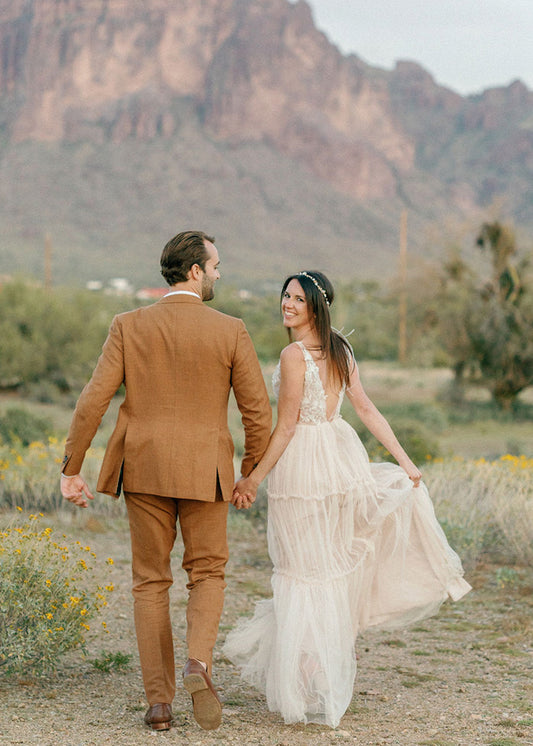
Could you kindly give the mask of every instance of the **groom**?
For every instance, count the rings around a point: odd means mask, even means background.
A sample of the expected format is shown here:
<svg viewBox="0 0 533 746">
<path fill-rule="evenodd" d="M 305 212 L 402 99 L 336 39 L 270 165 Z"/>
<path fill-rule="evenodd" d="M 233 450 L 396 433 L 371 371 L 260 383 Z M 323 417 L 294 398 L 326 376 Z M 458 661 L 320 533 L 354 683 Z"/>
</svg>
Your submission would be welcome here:
<svg viewBox="0 0 533 746">
<path fill-rule="evenodd" d="M 245 448 L 241 471 L 246 476 L 263 455 L 271 430 L 271 408 L 256 354 L 242 320 L 222 314 L 202 303 L 214 298 L 214 286 L 220 276 L 218 252 L 211 237 L 200 231 L 180 233 L 167 243 L 161 257 L 161 272 L 171 289 L 158 303 L 115 316 L 94 373 L 79 397 L 67 438 L 61 477 L 62 495 L 72 503 L 85 508 L 93 497 L 80 473 L 84 457 L 112 397 L 123 383 L 126 394 L 103 459 L 97 490 L 117 498 L 123 488 L 131 533 L 134 618 L 144 685 L 149 706 L 144 722 L 154 730 L 168 730 L 172 720 L 171 704 L 175 693 L 174 653 L 169 608 L 169 589 L 172 584 L 170 556 L 179 523 L 184 546 L 182 565 L 188 574 L 187 637 L 188 659 L 183 670 L 183 684 L 192 695 L 194 716 L 202 729 L 216 729 L 221 723 L 221 703 L 211 681 L 212 655 L 223 605 L 225 567 L 228 557 L 226 524 L 229 501 L 239 508 L 250 507 L 246 497 L 232 497 L 234 483 L 233 445 L 227 423 L 228 396 L 232 387 L 245 430 Z"/>
</svg>

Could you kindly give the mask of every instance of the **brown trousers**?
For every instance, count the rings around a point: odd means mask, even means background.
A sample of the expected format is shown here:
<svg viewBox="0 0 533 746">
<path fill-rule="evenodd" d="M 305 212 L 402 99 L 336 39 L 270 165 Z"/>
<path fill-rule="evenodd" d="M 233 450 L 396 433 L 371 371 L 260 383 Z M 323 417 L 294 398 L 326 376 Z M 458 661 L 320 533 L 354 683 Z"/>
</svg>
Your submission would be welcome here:
<svg viewBox="0 0 533 746">
<path fill-rule="evenodd" d="M 188 656 L 205 662 L 211 672 L 212 656 L 223 606 L 225 583 L 225 568 L 228 558 L 227 533 L 226 529 L 228 506 L 218 493 L 216 502 L 169 498 L 145 494 L 125 493 L 131 535 L 134 617 L 143 681 L 148 703 L 172 703 L 175 692 L 174 654 L 169 606 L 169 590 L 173 581 L 170 558 L 177 532 L 176 526 L 179 521 L 184 547 L 182 566 L 187 573 L 189 595 L 186 615 Z"/>
</svg>

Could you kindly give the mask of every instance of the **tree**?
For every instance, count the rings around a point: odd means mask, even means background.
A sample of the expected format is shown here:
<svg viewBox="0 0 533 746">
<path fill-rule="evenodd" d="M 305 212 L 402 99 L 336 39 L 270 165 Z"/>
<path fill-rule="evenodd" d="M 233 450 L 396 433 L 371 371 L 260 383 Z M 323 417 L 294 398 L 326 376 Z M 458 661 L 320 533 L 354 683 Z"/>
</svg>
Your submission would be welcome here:
<svg viewBox="0 0 533 746">
<path fill-rule="evenodd" d="M 458 381 L 467 373 L 490 391 L 493 398 L 502 409 L 510 410 L 518 394 L 533 383 L 533 285 L 527 259 L 518 259 L 515 235 L 511 227 L 497 222 L 482 224 L 475 243 L 482 253 L 483 269 L 477 271 L 457 253 L 442 266 L 441 284 L 436 303 L 441 340 L 449 355 Z"/>
<path fill-rule="evenodd" d="M 492 278 L 479 289 L 469 326 L 473 357 L 478 364 L 482 379 L 490 390 L 496 402 L 504 409 L 509 409 L 519 393 L 533 383 L 533 304 L 531 280 L 526 275 L 528 264 L 524 259 L 517 265 L 512 261 L 517 252 L 514 233 L 511 228 L 495 222 L 483 224 L 476 242 L 482 251 L 491 253 Z"/>
</svg>

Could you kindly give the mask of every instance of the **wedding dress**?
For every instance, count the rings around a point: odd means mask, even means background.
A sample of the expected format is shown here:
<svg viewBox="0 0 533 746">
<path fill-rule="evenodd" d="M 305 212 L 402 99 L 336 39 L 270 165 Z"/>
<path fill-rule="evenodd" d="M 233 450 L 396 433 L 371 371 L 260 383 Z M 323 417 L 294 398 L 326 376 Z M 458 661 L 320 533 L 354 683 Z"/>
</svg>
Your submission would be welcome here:
<svg viewBox="0 0 533 746">
<path fill-rule="evenodd" d="M 268 547 L 273 566 L 273 598 L 257 602 L 252 619 L 242 619 L 228 635 L 222 652 L 240 668 L 242 677 L 265 694 L 269 710 L 280 712 L 286 723 L 313 722 L 336 727 L 351 701 L 356 670 L 355 642 L 358 633 L 369 627 L 402 627 L 435 613 L 446 598 L 457 600 L 469 591 L 458 555 L 450 548 L 436 517 L 425 485 L 415 488 L 401 467 L 390 463 L 371 463 L 357 433 L 340 417 L 341 395 L 334 414 L 329 420 L 326 415 L 326 397 L 317 365 L 304 345 L 299 343 L 306 362 L 304 389 L 296 432 L 268 478 Z M 272 380 L 276 397 L 279 391 L 279 363 Z"/>
</svg>

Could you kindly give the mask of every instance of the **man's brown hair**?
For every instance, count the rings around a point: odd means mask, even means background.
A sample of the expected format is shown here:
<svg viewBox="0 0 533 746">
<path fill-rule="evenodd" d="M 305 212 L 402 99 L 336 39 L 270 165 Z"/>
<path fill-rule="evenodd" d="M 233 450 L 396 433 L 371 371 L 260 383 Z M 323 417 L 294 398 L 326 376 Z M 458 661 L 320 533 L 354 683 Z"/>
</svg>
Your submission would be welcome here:
<svg viewBox="0 0 533 746">
<path fill-rule="evenodd" d="M 198 264 L 205 272 L 205 265 L 209 256 L 205 245 L 206 241 L 214 244 L 214 238 L 201 231 L 187 231 L 178 234 L 167 243 L 163 250 L 160 262 L 162 275 L 170 286 L 182 282 L 186 282 L 188 273 L 193 265 Z"/>
</svg>

